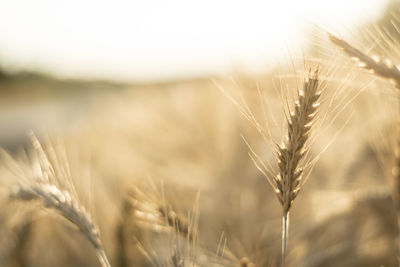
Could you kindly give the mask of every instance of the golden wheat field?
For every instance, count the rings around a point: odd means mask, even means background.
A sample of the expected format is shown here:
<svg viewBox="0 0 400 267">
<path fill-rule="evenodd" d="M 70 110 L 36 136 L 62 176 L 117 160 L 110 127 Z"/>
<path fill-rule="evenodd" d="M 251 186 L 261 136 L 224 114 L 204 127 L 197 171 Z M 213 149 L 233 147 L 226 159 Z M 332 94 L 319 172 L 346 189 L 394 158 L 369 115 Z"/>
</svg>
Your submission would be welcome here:
<svg viewBox="0 0 400 267">
<path fill-rule="evenodd" d="M 213 75 L 145 82 L 136 82 L 107 79 L 60 78 L 41 71 L 16 71 L 1 63 L 0 85 L 0 266 L 11 267 L 89 266 L 116 267 L 141 266 L 270 266 L 291 267 L 400 266 L 400 64 L 400 3 L 391 1 L 379 19 L 364 23 L 347 35 L 339 31 L 332 32 L 319 25 L 311 25 L 306 38 L 308 48 L 298 53 L 291 49 L 283 63 L 264 70 L 249 73 L 238 67 L 227 75 Z M 2 57 L 0 33 L 0 64 Z"/>
</svg>

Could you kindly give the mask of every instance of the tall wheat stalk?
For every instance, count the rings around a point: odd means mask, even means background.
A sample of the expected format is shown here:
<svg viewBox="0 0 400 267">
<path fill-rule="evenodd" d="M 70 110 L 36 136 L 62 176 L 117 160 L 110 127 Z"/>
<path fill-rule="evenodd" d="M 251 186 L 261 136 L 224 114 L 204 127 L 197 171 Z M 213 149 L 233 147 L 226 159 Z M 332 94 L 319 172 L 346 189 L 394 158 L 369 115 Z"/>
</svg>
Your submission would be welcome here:
<svg viewBox="0 0 400 267">
<path fill-rule="evenodd" d="M 310 166 L 306 161 L 306 155 L 309 147 L 308 141 L 316 114 L 317 110 L 320 105 L 319 101 L 321 94 L 319 87 L 319 72 L 318 69 L 314 71 L 309 71 L 307 78 L 304 79 L 302 88 L 297 91 L 297 99 L 293 107 L 286 118 L 287 132 L 280 145 L 278 145 L 275 151 L 275 156 L 278 170 L 274 171 L 269 164 L 266 164 L 245 139 L 245 141 L 249 149 L 249 154 L 258 170 L 264 175 L 269 183 L 272 187 L 282 207 L 282 239 L 281 266 L 284 267 L 286 263 L 289 232 L 289 212 L 296 198 L 305 182 L 310 170 Z M 259 123 L 247 105 L 243 107 L 233 98 L 226 93 L 223 88 L 219 86 L 222 92 L 236 105 L 243 116 L 259 131 L 263 138 L 267 138 L 266 130 Z"/>
<path fill-rule="evenodd" d="M 289 234 L 289 212 L 303 184 L 303 158 L 307 150 L 306 143 L 309 137 L 312 127 L 312 123 L 319 105 L 318 101 L 321 93 L 318 89 L 319 88 L 318 71 L 313 72 L 309 76 L 303 83 L 303 88 L 298 91 L 298 97 L 294 107 L 287 119 L 287 134 L 281 144 L 277 148 L 276 155 L 279 172 L 276 176 L 272 177 L 272 183 L 279 201 L 282 206 L 282 267 L 284 267 L 286 262 L 288 238 Z"/>
</svg>

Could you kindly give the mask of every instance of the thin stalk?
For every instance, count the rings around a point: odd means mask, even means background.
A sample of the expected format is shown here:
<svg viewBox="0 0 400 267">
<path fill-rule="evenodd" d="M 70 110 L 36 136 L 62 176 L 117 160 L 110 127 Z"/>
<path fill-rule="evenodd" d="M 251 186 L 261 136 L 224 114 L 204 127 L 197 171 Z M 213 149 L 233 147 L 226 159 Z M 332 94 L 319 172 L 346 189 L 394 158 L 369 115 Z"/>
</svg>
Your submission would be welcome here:
<svg viewBox="0 0 400 267">
<path fill-rule="evenodd" d="M 400 208 L 399 197 L 400 193 L 399 188 L 399 166 L 400 160 L 399 156 L 400 144 L 399 139 L 397 139 L 397 151 L 395 151 L 395 164 L 392 171 L 394 176 L 393 179 L 394 179 L 393 184 L 392 198 L 395 203 L 396 211 L 397 234 L 396 238 L 397 244 L 397 258 L 398 266 L 400 267 Z M 399 112 L 400 115 L 400 95 L 398 92 L 397 96 Z M 395 137 L 399 138 L 400 128 L 399 122 L 397 125 L 397 136 Z"/>
<path fill-rule="evenodd" d="M 282 258 L 281 262 L 282 262 L 281 266 L 284 267 L 285 267 L 286 256 L 287 252 L 287 248 L 289 231 L 289 213 L 288 211 L 284 211 L 283 213 L 282 220 Z"/>
<path fill-rule="evenodd" d="M 398 266 L 400 267 L 400 124 L 397 120 L 396 139 L 395 160 L 394 165 L 392 169 L 393 180 L 392 185 L 392 198 L 394 202 L 396 210 L 397 226 L 397 234 L 396 238 L 397 246 L 397 258 Z M 398 115 L 400 115 L 400 92 L 397 92 L 397 101 Z"/>
<path fill-rule="evenodd" d="M 97 255 L 98 259 L 101 264 L 102 267 L 111 267 L 111 266 L 103 249 L 99 248 L 97 250 Z"/>
</svg>

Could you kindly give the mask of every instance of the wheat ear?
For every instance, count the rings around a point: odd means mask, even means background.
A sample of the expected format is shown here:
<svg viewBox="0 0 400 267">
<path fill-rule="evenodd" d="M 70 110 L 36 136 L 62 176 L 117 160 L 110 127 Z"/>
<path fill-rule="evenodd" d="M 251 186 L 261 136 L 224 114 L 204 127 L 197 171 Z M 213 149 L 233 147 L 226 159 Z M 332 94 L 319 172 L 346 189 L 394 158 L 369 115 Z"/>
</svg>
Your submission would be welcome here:
<svg viewBox="0 0 400 267">
<path fill-rule="evenodd" d="M 307 77 L 304 81 L 302 89 L 298 90 L 298 98 L 293 109 L 287 118 L 287 135 L 280 145 L 278 145 L 276 153 L 277 155 L 278 174 L 273 179 L 274 188 L 278 198 L 282 206 L 283 215 L 282 234 L 282 266 L 285 266 L 286 252 L 288 239 L 289 221 L 289 211 L 303 184 L 303 168 L 302 163 L 307 150 L 306 143 L 309 137 L 312 127 L 312 123 L 319 105 L 319 100 L 321 93 L 319 90 L 318 69 Z"/>
<path fill-rule="evenodd" d="M 11 171 L 19 181 L 9 195 L 9 200 L 32 201 L 41 201 L 46 208 L 55 210 L 63 217 L 71 222 L 78 227 L 85 237 L 95 248 L 98 259 L 103 267 L 110 267 L 109 263 L 101 243 L 99 236 L 98 227 L 93 223 L 89 213 L 85 209 L 79 202 L 74 190 L 72 181 L 70 175 L 71 174 L 65 152 L 59 145 L 57 152 L 50 144 L 45 151 L 37 138 L 31 132 L 30 136 L 33 149 L 29 151 L 22 160 L 15 160 L 4 151 L 0 150 L 0 152 Z M 68 187 L 69 191 L 61 189 Z M 60 186 L 64 183 L 65 187 Z"/>
<path fill-rule="evenodd" d="M 318 101 L 321 93 L 318 89 L 319 88 L 318 71 L 315 71 L 304 81 L 303 88 L 298 91 L 298 98 L 295 104 L 294 110 L 292 111 L 287 119 L 287 135 L 285 139 L 277 149 L 277 162 L 279 170 L 279 174 L 274 179 L 276 186 L 276 193 L 281 204 L 284 213 L 288 213 L 301 188 L 303 180 L 302 179 L 303 169 L 300 165 L 303 158 L 307 150 L 306 143 L 310 134 L 313 120 L 316 114 L 316 111 L 319 105 Z"/>
<path fill-rule="evenodd" d="M 368 56 L 362 52 L 345 41 L 331 34 L 328 34 L 330 40 L 336 45 L 342 48 L 346 54 L 360 62 L 359 63 L 359 66 L 381 77 L 393 80 L 395 84 L 396 88 L 400 89 L 400 71 L 397 65 L 395 65 L 388 59 L 384 60 L 383 62 L 378 59 L 373 58 Z"/>
<path fill-rule="evenodd" d="M 96 225 L 92 221 L 90 215 L 86 212 L 85 208 L 72 198 L 68 192 L 61 190 L 55 185 L 37 183 L 37 184 L 19 186 L 11 192 L 10 199 L 15 200 L 29 201 L 34 200 L 38 200 L 42 201 L 45 207 L 54 209 L 62 215 L 66 219 L 75 224 L 96 250 L 98 259 L 103 267 L 110 267 L 110 265 L 100 241 L 98 229 Z"/>
</svg>

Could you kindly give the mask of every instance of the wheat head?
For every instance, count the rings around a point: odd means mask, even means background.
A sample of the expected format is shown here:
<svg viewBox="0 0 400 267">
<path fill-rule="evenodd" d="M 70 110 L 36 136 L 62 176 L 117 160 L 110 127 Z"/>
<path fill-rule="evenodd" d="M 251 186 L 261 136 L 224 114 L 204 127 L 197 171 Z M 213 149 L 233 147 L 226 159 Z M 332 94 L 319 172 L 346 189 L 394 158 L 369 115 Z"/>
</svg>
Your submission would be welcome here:
<svg viewBox="0 0 400 267">
<path fill-rule="evenodd" d="M 400 89 L 400 71 L 397 65 L 395 65 L 388 59 L 382 61 L 377 58 L 375 59 L 367 55 L 351 45 L 347 42 L 331 34 L 328 34 L 329 38 L 331 42 L 338 46 L 342 48 L 346 54 L 358 61 L 359 61 L 359 66 L 367 70 L 376 75 L 384 78 L 391 79 L 395 84 L 396 88 Z"/>
<path fill-rule="evenodd" d="M 307 77 L 303 84 L 303 88 L 298 91 L 298 98 L 293 109 L 287 119 L 287 135 L 281 144 L 282 145 L 278 145 L 276 153 L 279 172 L 274 178 L 275 191 L 285 214 L 289 211 L 302 186 L 303 182 L 302 176 L 303 170 L 301 163 L 307 149 L 306 143 L 309 137 L 318 106 L 321 93 L 319 90 L 318 69 Z"/>
</svg>

